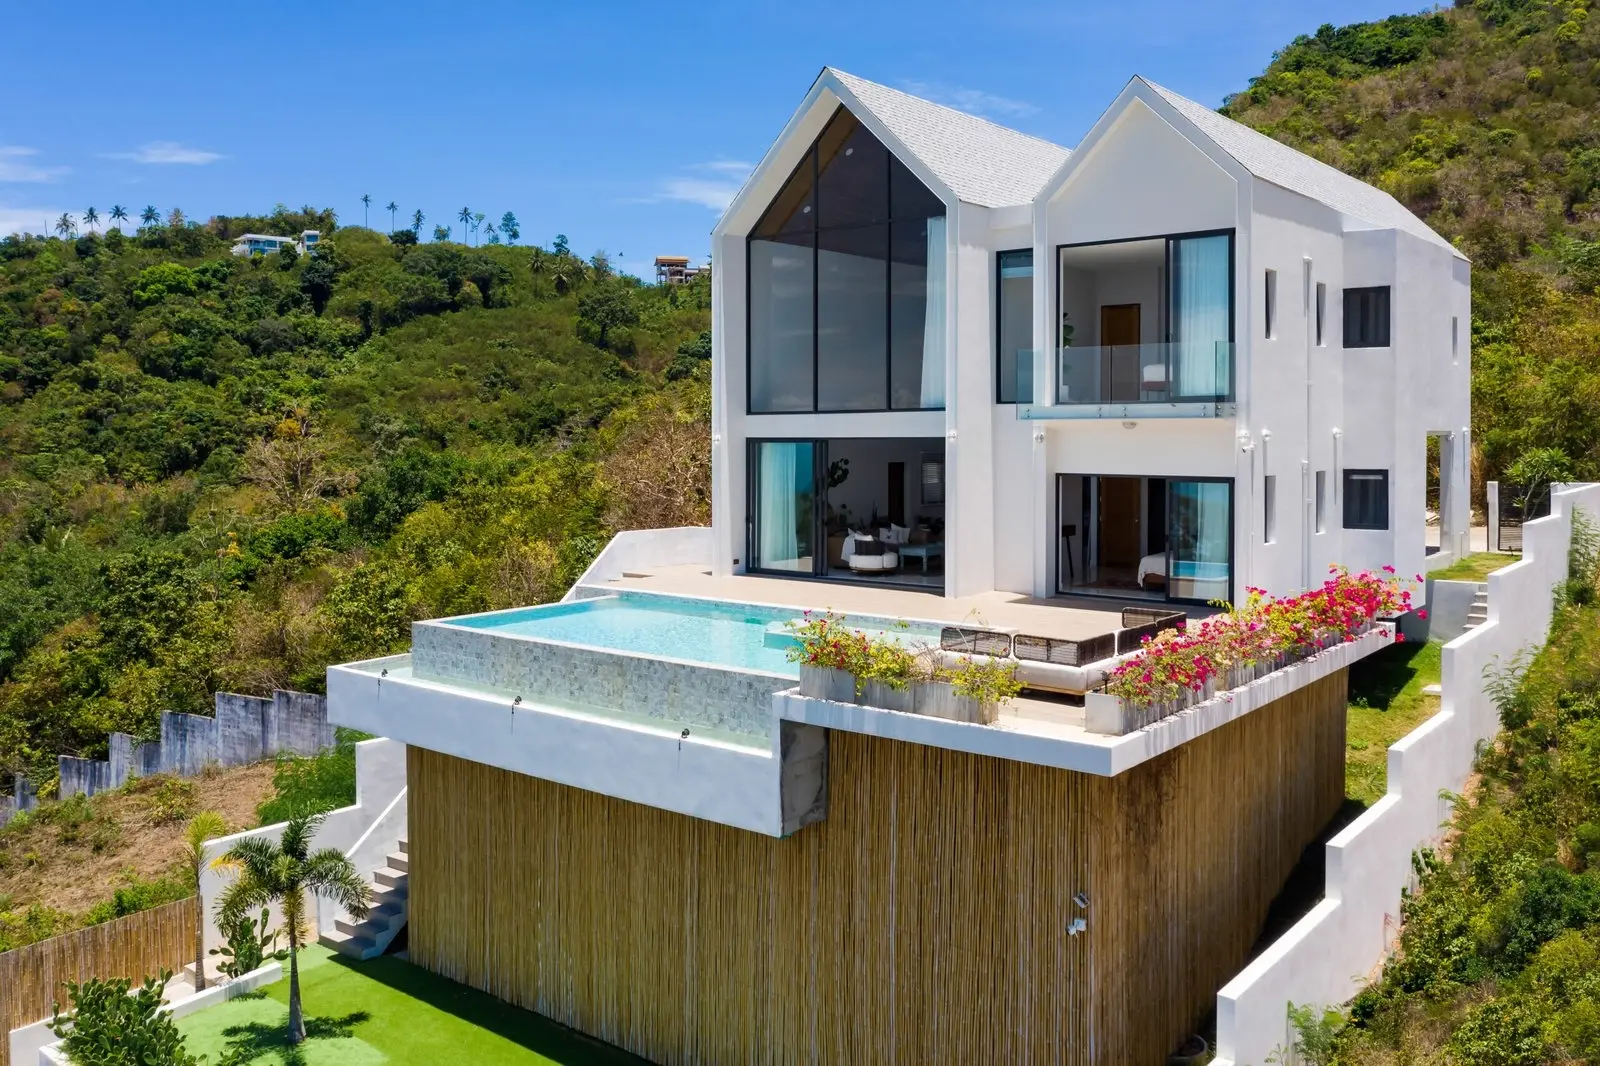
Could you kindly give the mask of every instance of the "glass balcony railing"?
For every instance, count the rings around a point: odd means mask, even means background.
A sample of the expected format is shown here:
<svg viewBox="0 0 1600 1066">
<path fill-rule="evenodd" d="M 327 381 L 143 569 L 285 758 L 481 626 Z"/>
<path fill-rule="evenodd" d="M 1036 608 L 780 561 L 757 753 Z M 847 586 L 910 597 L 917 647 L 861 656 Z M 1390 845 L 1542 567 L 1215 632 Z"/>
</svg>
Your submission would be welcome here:
<svg viewBox="0 0 1600 1066">
<path fill-rule="evenodd" d="M 1056 405 L 1223 403 L 1233 400 L 1233 344 L 1229 342 L 1179 342 L 1100 346 L 1076 346 L 1056 349 Z"/>
</svg>

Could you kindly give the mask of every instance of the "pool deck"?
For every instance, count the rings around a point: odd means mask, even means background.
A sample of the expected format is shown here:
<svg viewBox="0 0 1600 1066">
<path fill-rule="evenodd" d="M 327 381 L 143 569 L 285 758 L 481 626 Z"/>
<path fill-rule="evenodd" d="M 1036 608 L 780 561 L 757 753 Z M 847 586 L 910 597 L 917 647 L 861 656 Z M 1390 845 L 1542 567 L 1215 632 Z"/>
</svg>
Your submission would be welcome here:
<svg viewBox="0 0 1600 1066">
<path fill-rule="evenodd" d="M 809 610 L 880 616 L 1002 629 L 1046 637 L 1074 640 L 1100 635 L 1120 628 L 1120 610 L 1126 606 L 1150 605 L 1142 601 L 1103 600 L 1086 597 L 1057 597 L 1042 599 L 1014 593 L 996 592 L 951 599 L 934 592 L 825 581 L 742 575 L 715 577 L 702 565 L 680 565 L 629 571 L 612 581 L 590 583 L 584 587 L 608 592 L 632 590 Z M 1203 608 L 1191 617 L 1215 613 Z"/>
</svg>

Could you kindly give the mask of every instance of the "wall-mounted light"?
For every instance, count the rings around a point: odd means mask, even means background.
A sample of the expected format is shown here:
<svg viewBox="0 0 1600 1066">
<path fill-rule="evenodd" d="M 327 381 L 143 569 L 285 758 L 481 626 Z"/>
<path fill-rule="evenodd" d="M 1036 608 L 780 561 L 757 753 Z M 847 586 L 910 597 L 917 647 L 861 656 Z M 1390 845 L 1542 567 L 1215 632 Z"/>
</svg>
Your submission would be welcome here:
<svg viewBox="0 0 1600 1066">
<path fill-rule="evenodd" d="M 952 429 L 947 432 L 946 437 L 947 441 L 952 442 L 956 442 L 958 434 L 956 430 Z"/>
<path fill-rule="evenodd" d="M 720 433 L 713 433 L 711 439 L 713 445 L 719 445 L 722 441 L 722 437 Z"/>
<path fill-rule="evenodd" d="M 1086 909 L 1089 905 L 1089 898 L 1087 894 L 1080 891 L 1072 897 L 1073 902 L 1079 909 Z"/>
<path fill-rule="evenodd" d="M 1041 429 L 1035 429 L 1032 439 L 1035 444 L 1042 444 L 1046 438 L 1045 432 Z"/>
</svg>

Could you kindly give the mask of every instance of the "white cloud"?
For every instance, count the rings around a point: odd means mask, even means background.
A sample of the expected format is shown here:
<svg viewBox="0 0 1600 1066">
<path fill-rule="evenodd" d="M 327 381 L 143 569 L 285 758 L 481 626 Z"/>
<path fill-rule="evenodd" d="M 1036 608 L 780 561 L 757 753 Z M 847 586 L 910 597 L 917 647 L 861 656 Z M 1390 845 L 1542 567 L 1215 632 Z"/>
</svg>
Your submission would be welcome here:
<svg viewBox="0 0 1600 1066">
<path fill-rule="evenodd" d="M 663 179 L 656 194 L 643 198 L 642 202 L 677 201 L 697 204 L 719 212 L 726 209 L 753 169 L 753 164 L 731 160 L 717 160 L 691 165 L 686 170 L 696 172 Z"/>
<path fill-rule="evenodd" d="M 49 167 L 39 166 L 29 160 L 39 152 L 35 149 L 26 147 L 0 145 L 0 182 L 47 182 L 69 171 L 67 167 Z"/>
<path fill-rule="evenodd" d="M 948 85 L 940 83 L 910 80 L 902 82 L 902 88 L 913 95 L 969 113 L 989 117 L 1016 117 L 1032 114 L 1039 110 L 1037 106 L 1028 102 L 1014 99 L 975 89 Z"/>
<path fill-rule="evenodd" d="M 61 208 L 41 207 L 15 207 L 0 203 L 0 238 L 13 234 L 28 232 L 37 234 L 49 232 L 55 221 L 63 212 Z"/>
<path fill-rule="evenodd" d="M 201 165 L 212 163 L 225 157 L 218 153 L 190 147 L 174 141 L 151 141 L 130 152 L 109 153 L 106 158 L 127 160 L 143 164 L 163 165 L 168 164 Z"/>
</svg>

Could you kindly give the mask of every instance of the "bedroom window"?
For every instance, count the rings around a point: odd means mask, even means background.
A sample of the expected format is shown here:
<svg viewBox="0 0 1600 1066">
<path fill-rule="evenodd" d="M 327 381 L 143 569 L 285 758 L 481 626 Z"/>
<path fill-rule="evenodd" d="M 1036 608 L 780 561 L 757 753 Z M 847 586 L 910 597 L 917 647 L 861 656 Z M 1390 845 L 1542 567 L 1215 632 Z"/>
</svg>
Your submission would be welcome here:
<svg viewBox="0 0 1600 1066">
<path fill-rule="evenodd" d="M 1386 347 L 1390 346 L 1390 286 L 1344 289 L 1344 348 Z"/>
<path fill-rule="evenodd" d="M 1000 251 L 997 255 L 997 365 L 996 403 L 1033 403 L 1033 250 Z"/>
<path fill-rule="evenodd" d="M 1388 471 L 1347 469 L 1344 473 L 1344 528 L 1359 530 L 1387 530 L 1389 526 L 1389 508 Z"/>
</svg>

